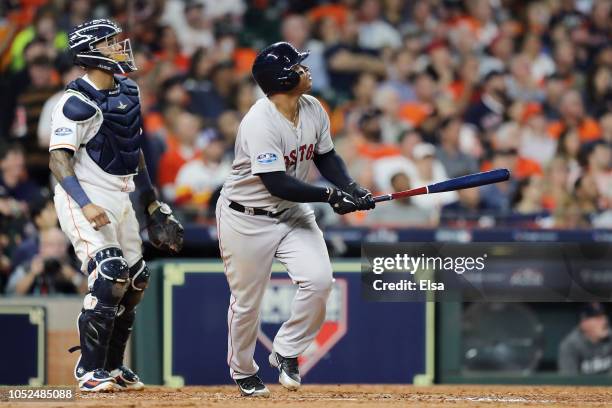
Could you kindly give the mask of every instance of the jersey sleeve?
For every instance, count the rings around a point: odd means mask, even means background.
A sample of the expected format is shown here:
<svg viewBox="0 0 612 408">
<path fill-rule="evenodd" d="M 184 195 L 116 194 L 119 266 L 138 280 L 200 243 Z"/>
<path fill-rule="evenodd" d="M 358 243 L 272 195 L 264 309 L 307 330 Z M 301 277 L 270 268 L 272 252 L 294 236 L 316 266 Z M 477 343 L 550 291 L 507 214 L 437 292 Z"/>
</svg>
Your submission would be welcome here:
<svg viewBox="0 0 612 408">
<path fill-rule="evenodd" d="M 327 153 L 333 149 L 334 147 L 330 131 L 330 120 L 328 114 L 318 100 L 314 99 L 316 100 L 316 107 L 318 111 L 319 123 L 319 132 L 315 149 L 316 154 L 323 154 Z"/>
<path fill-rule="evenodd" d="M 281 171 L 286 171 L 281 135 L 266 127 L 254 124 L 247 121 L 241 124 L 241 132 L 244 132 L 246 142 L 251 164 L 251 172 L 253 175 L 270 172 Z"/>
<path fill-rule="evenodd" d="M 79 98 L 73 95 L 65 94 L 54 108 L 51 119 L 51 133 L 49 147 L 49 151 L 60 149 L 67 149 L 75 152 L 84 141 L 89 122 L 94 116 L 96 112 L 92 106 L 81 100 L 76 101 L 72 98 Z"/>
</svg>

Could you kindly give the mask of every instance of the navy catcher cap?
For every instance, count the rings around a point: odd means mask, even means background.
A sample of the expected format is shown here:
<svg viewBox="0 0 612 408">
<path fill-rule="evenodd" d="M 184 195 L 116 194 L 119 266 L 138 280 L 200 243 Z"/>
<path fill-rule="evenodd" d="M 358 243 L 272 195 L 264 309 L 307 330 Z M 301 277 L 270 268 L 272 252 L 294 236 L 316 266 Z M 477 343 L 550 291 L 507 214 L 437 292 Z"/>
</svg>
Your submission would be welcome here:
<svg viewBox="0 0 612 408">
<path fill-rule="evenodd" d="M 292 69 L 306 58 L 307 58 L 310 52 L 308 51 L 301 53 L 293 46 L 286 42 L 279 42 L 268 46 L 261 51 L 256 58 L 252 68 L 252 73 L 255 80 L 266 95 L 290 91 L 299 83 L 300 75 Z"/>
<path fill-rule="evenodd" d="M 132 53 L 131 44 L 129 38 L 118 43 L 115 37 L 123 31 L 117 24 L 110 20 L 106 19 L 97 19 L 79 25 L 73 28 L 68 35 L 69 41 L 69 48 L 73 54 L 75 63 L 84 67 L 90 67 L 103 69 L 115 73 L 123 74 L 137 70 Z"/>
</svg>

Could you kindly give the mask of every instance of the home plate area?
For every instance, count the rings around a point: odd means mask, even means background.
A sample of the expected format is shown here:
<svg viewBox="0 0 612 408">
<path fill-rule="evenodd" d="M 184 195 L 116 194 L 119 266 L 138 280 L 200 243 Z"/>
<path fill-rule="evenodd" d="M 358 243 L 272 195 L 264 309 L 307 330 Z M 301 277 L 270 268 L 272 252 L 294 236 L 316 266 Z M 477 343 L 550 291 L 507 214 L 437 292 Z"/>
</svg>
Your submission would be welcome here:
<svg viewBox="0 0 612 408">
<path fill-rule="evenodd" d="M 148 386 L 143 392 L 99 394 L 78 394 L 74 402 L 45 403 L 45 407 L 77 407 L 114 408 L 119 407 L 247 407 L 251 408 L 283 406 L 316 408 L 363 407 L 377 406 L 390 407 L 451 407 L 455 408 L 474 407 L 612 407 L 611 388 L 601 387 L 535 386 L 494 386 L 448 385 L 417 387 L 408 385 L 305 385 L 299 392 L 290 392 L 277 385 L 270 385 L 271 397 L 257 399 L 240 397 L 235 386 L 189 386 L 178 388 Z M 22 403 L 0 404 L 0 406 L 23 408 L 27 406 L 40 407 L 40 403 L 26 404 Z"/>
</svg>

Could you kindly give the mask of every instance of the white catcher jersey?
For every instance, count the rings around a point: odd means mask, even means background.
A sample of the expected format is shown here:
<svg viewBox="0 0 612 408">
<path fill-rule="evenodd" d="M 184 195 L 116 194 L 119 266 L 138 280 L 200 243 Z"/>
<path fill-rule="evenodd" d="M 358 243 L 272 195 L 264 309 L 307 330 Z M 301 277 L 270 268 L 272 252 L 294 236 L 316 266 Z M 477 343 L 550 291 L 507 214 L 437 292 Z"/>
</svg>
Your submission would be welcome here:
<svg viewBox="0 0 612 408">
<path fill-rule="evenodd" d="M 103 121 L 102 113 L 97 106 L 80 93 L 72 90 L 67 90 L 57 103 L 52 113 L 51 132 L 49 151 L 57 149 L 66 149 L 74 151 L 73 164 L 75 174 L 80 183 L 88 184 L 114 191 L 131 192 L 135 189 L 132 175 L 118 176 L 110 174 L 101 169 L 89 156 L 85 148 L 88 141 L 96 135 Z M 96 115 L 86 120 L 77 122 L 65 117 L 63 110 L 64 104 L 70 96 L 76 96 L 96 109 Z M 82 78 L 96 89 L 98 89 L 86 75 Z"/>
<path fill-rule="evenodd" d="M 297 128 L 278 111 L 274 103 L 267 98 L 261 98 L 253 105 L 240 124 L 235 145 L 235 156 L 231 173 L 224 184 L 221 195 L 227 199 L 248 207 L 261 208 L 275 212 L 290 208 L 297 204 L 272 196 L 257 175 L 262 173 L 282 171 L 303 181 L 307 180 L 314 154 L 325 154 L 334 148 L 330 133 L 329 117 L 317 99 L 309 95 L 302 95 L 299 100 L 299 117 Z"/>
</svg>

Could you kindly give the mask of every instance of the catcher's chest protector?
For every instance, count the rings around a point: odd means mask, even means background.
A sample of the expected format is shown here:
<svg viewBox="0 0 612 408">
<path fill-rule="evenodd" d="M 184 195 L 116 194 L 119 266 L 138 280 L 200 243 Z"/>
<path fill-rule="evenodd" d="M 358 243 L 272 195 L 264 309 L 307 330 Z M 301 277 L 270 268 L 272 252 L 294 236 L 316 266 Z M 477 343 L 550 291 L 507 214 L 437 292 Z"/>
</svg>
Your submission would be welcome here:
<svg viewBox="0 0 612 408">
<path fill-rule="evenodd" d="M 135 82 L 125 77 L 114 77 L 119 84 L 115 89 L 101 91 L 94 88 L 84 80 L 80 78 L 70 83 L 67 88 L 77 91 L 87 97 L 97 105 L 102 112 L 104 119 L 97 134 L 86 144 L 86 150 L 89 156 L 106 172 L 113 175 L 123 176 L 137 173 L 141 143 L 141 133 L 142 119 L 139 100 L 138 90 Z"/>
</svg>

